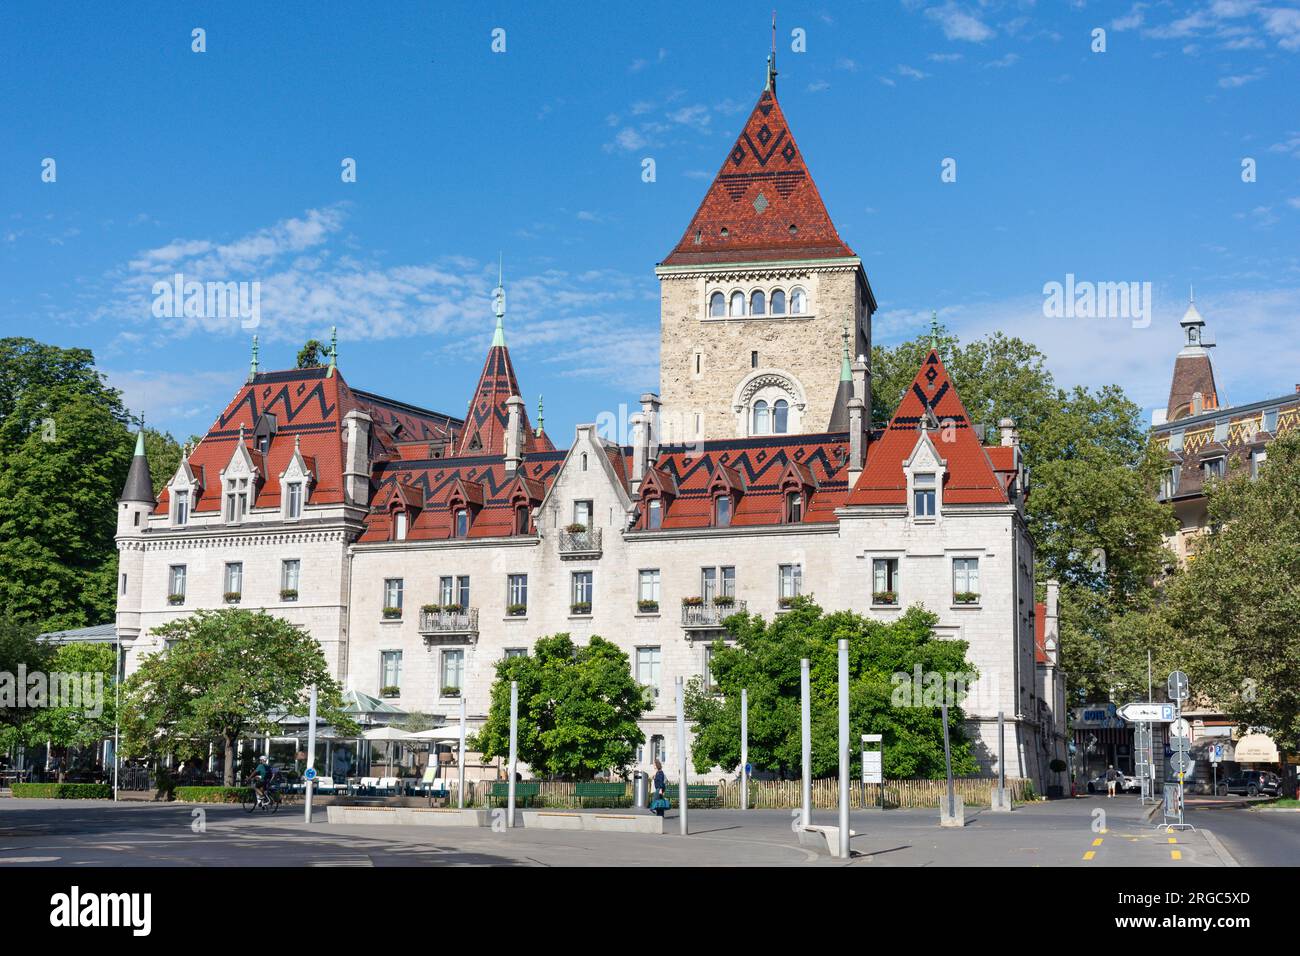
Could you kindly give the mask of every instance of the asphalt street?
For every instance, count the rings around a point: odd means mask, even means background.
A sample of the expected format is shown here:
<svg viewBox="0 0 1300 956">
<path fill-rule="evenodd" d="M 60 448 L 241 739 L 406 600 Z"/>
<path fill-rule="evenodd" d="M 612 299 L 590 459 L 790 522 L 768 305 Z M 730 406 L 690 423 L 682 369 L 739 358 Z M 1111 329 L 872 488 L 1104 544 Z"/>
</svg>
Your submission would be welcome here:
<svg viewBox="0 0 1300 956">
<path fill-rule="evenodd" d="M 936 810 L 855 811 L 851 816 L 853 860 L 847 863 L 798 846 L 791 811 L 691 810 L 691 836 L 680 837 L 675 813 L 670 815 L 663 836 L 517 828 L 508 832 L 464 827 L 329 825 L 322 810 L 311 826 L 302 821 L 302 809 L 284 809 L 277 816 L 247 815 L 239 807 L 0 799 L 0 866 L 318 866 L 503 865 L 516 866 L 665 865 L 861 866 L 882 867 L 957 866 L 1214 867 L 1244 863 L 1295 863 L 1300 842 L 1300 815 L 1260 813 L 1242 809 L 1191 810 L 1188 818 L 1199 830 L 1170 835 L 1153 828 L 1135 796 L 1107 799 L 1101 796 L 1026 805 L 1007 815 L 968 807 L 964 829 L 940 829 Z M 817 811 L 814 823 L 836 824 L 834 811 Z"/>
</svg>

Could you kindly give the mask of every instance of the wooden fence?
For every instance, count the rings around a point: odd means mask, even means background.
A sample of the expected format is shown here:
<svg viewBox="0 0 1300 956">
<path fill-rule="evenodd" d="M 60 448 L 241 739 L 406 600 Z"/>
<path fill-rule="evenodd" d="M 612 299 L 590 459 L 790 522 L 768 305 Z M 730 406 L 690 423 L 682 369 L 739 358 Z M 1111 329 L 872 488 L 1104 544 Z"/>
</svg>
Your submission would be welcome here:
<svg viewBox="0 0 1300 956">
<path fill-rule="evenodd" d="M 894 779 L 884 783 L 884 807 L 889 808 L 937 808 L 941 798 L 946 795 L 946 781 L 942 779 Z M 757 809 L 798 809 L 801 805 L 801 780 L 751 780 L 749 784 L 750 807 Z M 529 781 L 539 785 L 538 795 L 528 801 L 529 805 L 557 808 L 581 808 L 574 782 Z M 994 778 L 955 778 L 954 789 L 967 805 L 990 804 Z M 838 778 L 812 780 L 812 805 L 814 809 L 837 809 L 839 797 Z M 881 806 L 881 785 L 871 784 L 865 785 L 856 779 L 850 782 L 850 807 L 854 809 Z M 491 797 L 492 781 L 466 784 L 466 806 L 500 805 L 504 800 Z M 740 808 L 740 783 L 734 779 L 707 784 L 717 786 L 720 807 L 736 809 Z M 1014 800 L 1022 802 L 1033 797 L 1033 789 L 1030 781 L 1009 777 L 1006 782 Z M 633 787 L 628 783 L 623 799 L 590 799 L 580 802 L 591 807 L 630 806 Z M 453 782 L 450 804 L 456 804 L 455 787 Z"/>
</svg>

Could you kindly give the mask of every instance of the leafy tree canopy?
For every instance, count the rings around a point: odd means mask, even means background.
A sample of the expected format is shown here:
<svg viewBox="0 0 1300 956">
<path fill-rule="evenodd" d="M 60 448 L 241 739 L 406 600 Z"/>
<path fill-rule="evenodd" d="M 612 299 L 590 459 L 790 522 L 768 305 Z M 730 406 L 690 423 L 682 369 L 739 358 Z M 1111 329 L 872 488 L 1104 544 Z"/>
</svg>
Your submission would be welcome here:
<svg viewBox="0 0 1300 956">
<path fill-rule="evenodd" d="M 518 681 L 518 757 L 538 775 L 555 778 L 586 779 L 606 770 L 624 771 L 634 759 L 636 746 L 645 739 L 636 723 L 646 710 L 646 690 L 632 677 L 628 655 L 611 642 L 594 635 L 586 646 L 575 645 L 568 634 L 561 633 L 538 640 L 531 655 L 508 658 L 498 663 L 488 717 L 471 746 L 486 756 L 505 757 L 509 754 L 510 682 Z"/>
<path fill-rule="evenodd" d="M 688 697 L 688 716 L 693 722 L 693 763 L 698 773 L 717 765 L 734 772 L 740 761 L 740 691 L 748 690 L 749 761 L 757 768 L 794 776 L 801 772 L 800 659 L 810 659 L 812 773 L 814 777 L 833 775 L 838 768 L 838 639 L 849 639 L 850 733 L 855 742 L 862 733 L 882 733 L 886 776 L 941 778 L 945 772 L 942 723 L 938 695 L 923 693 L 950 680 L 958 695 L 949 699 L 950 741 L 955 775 L 969 775 L 978 772 L 971 741 L 963 733 L 960 686 L 970 687 L 978 672 L 966 659 L 967 642 L 934 637 L 937 616 L 915 605 L 895 621 L 884 623 L 849 612 L 824 613 L 810 598 L 801 598 L 786 612 L 769 621 L 742 613 L 726 620 L 727 627 L 736 638 L 734 646 L 716 643 L 711 665 L 717 693 L 706 693 L 700 681 L 693 682 Z M 853 745 L 855 773 L 860 772 L 859 746 Z M 922 693 L 916 695 L 918 666 Z"/>
<path fill-rule="evenodd" d="M 278 718 L 308 715 L 308 687 L 315 682 L 318 689 L 318 716 L 343 736 L 357 733 L 356 723 L 342 711 L 341 689 L 333 677 L 318 642 L 303 628 L 261 611 L 228 608 L 215 611 L 201 610 L 153 629 L 153 635 L 166 642 L 175 642 L 169 649 L 146 657 L 126 682 L 123 706 L 124 754 L 171 753 L 181 757 L 206 756 L 209 741 L 218 738 L 225 742 L 225 785 L 234 785 L 235 751 L 240 738 L 274 732 Z"/>
<path fill-rule="evenodd" d="M 327 347 L 320 341 L 314 338 L 307 341 L 297 354 L 296 367 L 300 369 L 322 367 L 327 364 Z"/>
</svg>

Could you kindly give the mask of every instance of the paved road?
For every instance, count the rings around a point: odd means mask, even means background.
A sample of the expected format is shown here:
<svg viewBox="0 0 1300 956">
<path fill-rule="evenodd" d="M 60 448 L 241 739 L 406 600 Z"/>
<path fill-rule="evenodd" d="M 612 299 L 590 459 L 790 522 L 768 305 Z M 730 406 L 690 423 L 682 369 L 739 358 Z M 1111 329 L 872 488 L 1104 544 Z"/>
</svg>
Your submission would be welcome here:
<svg viewBox="0 0 1300 956">
<path fill-rule="evenodd" d="M 1200 806 L 1187 809 L 1186 820 L 1196 826 L 1210 829 L 1241 866 L 1300 866 L 1300 812 L 1253 810 L 1240 802 L 1216 806 Z"/>
<path fill-rule="evenodd" d="M 673 814 L 663 836 L 521 829 L 501 834 L 487 829 L 328 825 L 322 812 L 311 827 L 302 822 L 301 811 L 285 810 L 275 817 L 249 816 L 237 807 L 5 799 L 0 802 L 0 866 L 47 865 L 181 866 L 264 865 L 326 866 L 465 865 L 847 865 L 799 846 L 792 830 L 790 811 L 697 810 L 690 813 L 692 836 L 682 840 Z M 1151 829 L 1136 798 L 1093 797 L 1029 805 L 1005 815 L 971 808 L 965 829 L 941 829 L 931 810 L 858 811 L 852 814 L 854 860 L 848 865 L 877 867 L 993 865 L 1000 866 L 1222 866 L 1226 861 L 1203 832 L 1169 836 Z M 1234 837 L 1230 845 L 1255 846 L 1272 838 Z M 815 823 L 835 824 L 835 812 L 815 812 Z M 1245 834 L 1263 813 L 1239 822 Z M 1289 828 L 1291 821 L 1262 824 Z"/>
</svg>

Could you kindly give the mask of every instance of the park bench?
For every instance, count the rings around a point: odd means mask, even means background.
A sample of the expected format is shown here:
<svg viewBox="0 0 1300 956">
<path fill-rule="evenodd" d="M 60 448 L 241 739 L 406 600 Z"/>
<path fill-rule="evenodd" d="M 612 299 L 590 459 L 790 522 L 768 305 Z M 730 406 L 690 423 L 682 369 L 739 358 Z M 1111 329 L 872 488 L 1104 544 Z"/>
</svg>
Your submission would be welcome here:
<svg viewBox="0 0 1300 956">
<path fill-rule="evenodd" d="M 536 782 L 515 782 L 516 802 L 525 803 L 530 799 L 537 798 L 540 792 L 540 784 Z M 491 789 L 491 797 L 503 800 L 508 800 L 509 781 L 504 782 L 493 782 Z"/>
<path fill-rule="evenodd" d="M 720 806 L 719 789 L 718 785 L 687 784 L 687 793 L 688 805 L 696 803 L 702 803 L 712 806 Z M 665 798 L 674 806 L 678 805 L 678 784 L 667 784 L 664 790 Z"/>
<path fill-rule="evenodd" d="M 616 783 L 588 781 L 575 783 L 575 794 L 580 802 L 587 800 L 604 801 L 597 806 L 612 806 L 627 800 L 628 796 L 627 784 L 620 782 Z"/>
</svg>

